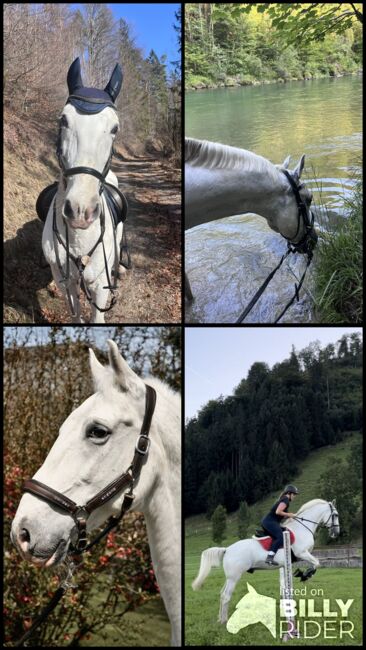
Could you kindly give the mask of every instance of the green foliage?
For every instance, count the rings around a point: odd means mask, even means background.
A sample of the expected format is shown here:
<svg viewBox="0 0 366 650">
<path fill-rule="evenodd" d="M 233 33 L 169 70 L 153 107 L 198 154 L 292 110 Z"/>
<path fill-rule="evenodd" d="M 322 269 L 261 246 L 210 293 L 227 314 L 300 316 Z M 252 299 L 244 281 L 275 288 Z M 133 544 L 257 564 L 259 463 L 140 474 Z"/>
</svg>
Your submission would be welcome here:
<svg viewBox="0 0 366 650">
<path fill-rule="evenodd" d="M 329 461 L 327 469 L 320 477 L 320 496 L 324 498 L 329 498 L 329 494 L 332 494 L 336 501 L 337 510 L 342 513 L 341 522 L 341 530 L 340 539 L 342 543 L 351 541 L 355 533 L 355 522 L 357 514 L 361 509 L 362 495 L 362 440 L 357 440 L 352 447 L 350 455 L 345 459 L 340 459 Z M 362 527 L 358 532 L 362 533 Z"/>
<path fill-rule="evenodd" d="M 247 535 L 248 528 L 250 521 L 250 511 L 247 503 L 244 501 L 239 504 L 238 517 L 238 535 L 239 539 L 244 539 Z"/>
<path fill-rule="evenodd" d="M 330 228 L 322 233 L 316 259 L 315 292 L 318 318 L 323 322 L 332 323 L 351 323 L 358 324 L 362 323 L 363 313 L 363 227 L 362 188 L 361 181 L 358 180 L 353 191 L 353 195 L 348 200 L 348 218 L 334 230 Z"/>
<path fill-rule="evenodd" d="M 225 537 L 226 527 L 226 509 L 222 505 L 218 505 L 213 514 L 211 519 L 212 527 L 212 538 L 214 542 L 220 544 Z"/>
<path fill-rule="evenodd" d="M 362 427 L 361 373 L 362 365 L 362 343 L 358 332 L 343 335 L 335 345 L 321 346 L 316 342 L 299 351 L 292 349 L 289 358 L 269 369 L 262 361 L 254 363 L 245 377 L 238 383 L 233 396 L 211 400 L 187 423 L 185 439 L 185 511 L 187 515 L 204 512 L 210 515 L 219 503 L 225 506 L 228 512 L 234 512 L 244 500 L 251 506 L 270 491 L 278 491 L 298 474 L 300 461 L 308 457 L 312 450 L 336 444 L 345 438 L 345 431 L 356 431 Z"/>
<path fill-rule="evenodd" d="M 320 478 L 322 474 L 326 473 L 333 462 L 341 462 L 347 464 L 355 448 L 359 450 L 362 443 L 362 434 L 358 431 L 344 433 L 340 441 L 333 445 L 328 445 L 312 451 L 304 458 L 300 458 L 296 477 L 291 478 L 301 492 L 296 500 L 295 505 L 297 510 L 305 503 L 311 499 L 319 497 L 320 491 Z M 190 546 L 195 553 L 211 544 L 211 527 L 204 513 L 187 517 L 185 523 L 186 536 L 190 541 Z M 261 519 L 269 510 L 278 497 L 284 485 L 282 484 L 270 491 L 266 491 L 260 499 L 252 504 L 248 504 L 250 515 L 247 536 L 251 536 L 259 525 Z M 238 510 L 227 514 L 227 532 L 226 545 L 233 543 L 238 540 Z M 330 489 L 323 493 L 323 498 L 330 500 L 334 498 L 334 494 Z M 354 531 L 353 540 L 358 540 L 363 536 L 361 531 Z M 357 497 L 358 504 L 362 499 L 362 490 Z M 343 513 L 339 512 L 342 519 Z M 328 537 L 326 543 L 330 542 Z"/>
<path fill-rule="evenodd" d="M 213 625 L 219 606 L 219 594 L 225 582 L 225 576 L 222 568 L 212 570 L 201 591 L 193 592 L 190 585 L 197 574 L 202 551 L 212 545 L 211 528 L 204 515 L 196 515 L 185 519 L 185 639 L 186 645 L 226 646 L 261 645 L 271 646 L 284 644 L 279 639 L 275 641 L 262 625 L 251 626 L 229 637 L 225 626 Z M 336 505 L 339 509 L 341 532 L 345 523 L 343 502 L 338 500 L 338 494 L 346 479 L 353 480 L 354 474 L 359 479 L 361 475 L 359 470 L 362 466 L 362 436 L 357 432 L 344 435 L 341 442 L 312 451 L 305 459 L 300 458 L 296 484 L 300 491 L 295 503 L 297 509 L 307 501 L 320 496 L 328 500 L 337 495 Z M 321 567 L 308 583 L 295 582 L 296 589 L 308 585 L 307 592 L 300 598 L 313 598 L 310 589 L 323 590 L 316 607 L 322 612 L 323 598 L 355 599 L 352 608 L 352 619 L 355 625 L 353 645 L 362 644 L 362 569 L 350 568 L 327 568 Z M 229 617 L 234 611 L 239 601 L 247 592 L 247 581 L 262 594 L 278 599 L 278 572 L 256 571 L 253 575 L 247 574 L 237 584 L 229 607 Z M 245 537 L 251 537 L 261 518 L 266 513 L 279 495 L 277 491 L 266 491 L 264 498 L 250 506 L 251 520 Z M 353 520 L 351 542 L 358 545 L 362 542 L 363 529 L 361 515 L 362 491 L 357 491 L 358 509 Z M 227 531 L 224 546 L 228 546 L 238 540 L 238 511 L 227 516 Z M 337 485 L 320 482 L 320 476 L 339 464 L 343 465 L 348 474 L 339 476 Z M 345 539 L 330 540 L 328 533 L 324 539 L 321 529 L 315 537 L 315 549 L 319 549 L 322 543 L 329 545 L 329 555 L 332 556 L 333 545 L 344 544 Z M 313 347 L 312 355 L 319 356 L 320 348 Z M 333 356 L 328 348 L 329 359 L 338 355 L 335 348 Z M 349 396 L 353 391 L 347 388 L 346 392 Z M 343 382 L 338 394 L 342 394 Z M 349 336 L 347 350 L 351 341 Z M 333 645 L 329 639 L 327 645 Z"/>
<path fill-rule="evenodd" d="M 228 3 L 220 4 L 186 3 L 185 8 L 185 73 L 186 87 L 240 84 L 244 85 L 259 81 L 299 79 L 341 74 L 357 70 L 361 63 L 362 35 L 360 24 L 355 12 L 342 10 L 336 5 L 319 4 L 315 7 L 306 5 L 249 3 L 242 5 Z"/>
</svg>

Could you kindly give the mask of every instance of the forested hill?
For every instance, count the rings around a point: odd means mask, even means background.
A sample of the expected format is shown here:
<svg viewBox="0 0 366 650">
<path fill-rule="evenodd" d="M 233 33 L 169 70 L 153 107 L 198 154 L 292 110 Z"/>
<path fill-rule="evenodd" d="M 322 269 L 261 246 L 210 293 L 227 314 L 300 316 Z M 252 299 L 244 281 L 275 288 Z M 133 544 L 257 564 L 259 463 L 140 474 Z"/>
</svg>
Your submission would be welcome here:
<svg viewBox="0 0 366 650">
<path fill-rule="evenodd" d="M 330 344 L 322 349 L 317 341 L 301 351 L 292 350 L 290 357 L 270 368 L 263 362 L 254 363 L 247 374 L 233 391 L 233 396 L 209 401 L 194 418 L 187 422 L 185 437 L 185 516 L 211 511 L 220 503 L 230 512 L 236 510 L 242 501 L 252 504 L 274 490 L 280 491 L 286 482 L 295 481 L 299 464 L 311 451 L 327 445 L 333 445 L 345 438 L 348 432 L 360 430 L 362 426 L 362 346 L 360 334 L 345 335 L 335 344 Z"/>
<path fill-rule="evenodd" d="M 185 88 L 196 88 L 245 85 L 256 83 L 285 82 L 294 79 L 309 79 L 355 73 L 362 67 L 362 4 L 332 3 L 309 4 L 285 3 L 185 3 Z"/>
</svg>

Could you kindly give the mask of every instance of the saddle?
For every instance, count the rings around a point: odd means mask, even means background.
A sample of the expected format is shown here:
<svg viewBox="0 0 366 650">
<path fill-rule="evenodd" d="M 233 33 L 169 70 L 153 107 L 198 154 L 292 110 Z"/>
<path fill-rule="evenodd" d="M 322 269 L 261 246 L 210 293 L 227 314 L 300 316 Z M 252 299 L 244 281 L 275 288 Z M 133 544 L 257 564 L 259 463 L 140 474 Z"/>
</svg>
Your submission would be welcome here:
<svg viewBox="0 0 366 650">
<path fill-rule="evenodd" d="M 112 184 L 105 184 L 104 191 L 104 195 L 109 209 L 113 218 L 114 225 L 115 229 L 121 221 L 123 223 L 126 221 L 128 208 L 127 201 L 121 191 L 116 189 Z M 38 216 L 43 223 L 45 223 L 50 206 L 58 189 L 58 182 L 56 181 L 43 189 L 39 195 L 36 202 L 36 211 Z"/>
</svg>

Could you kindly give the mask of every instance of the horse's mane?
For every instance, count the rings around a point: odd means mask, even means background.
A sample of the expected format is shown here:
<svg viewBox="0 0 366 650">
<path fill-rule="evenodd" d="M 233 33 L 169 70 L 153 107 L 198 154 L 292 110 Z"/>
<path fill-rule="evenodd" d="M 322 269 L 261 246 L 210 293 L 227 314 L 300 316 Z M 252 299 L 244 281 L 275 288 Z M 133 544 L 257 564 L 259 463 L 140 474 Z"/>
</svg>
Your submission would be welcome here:
<svg viewBox="0 0 366 650">
<path fill-rule="evenodd" d="M 317 505 L 327 504 L 328 502 L 322 499 L 317 498 L 310 501 L 302 505 L 298 511 L 297 510 L 296 516 L 297 516 L 307 510 Z"/>
<path fill-rule="evenodd" d="M 254 171 L 271 176 L 274 180 L 278 180 L 278 176 L 279 172 L 274 164 L 262 157 L 249 151 L 228 145 L 190 138 L 185 138 L 185 162 L 193 166 L 198 166 L 209 169 L 224 169 L 229 170 L 242 169 L 246 172 Z"/>
<path fill-rule="evenodd" d="M 168 404 L 169 414 L 176 413 L 180 414 L 181 404 L 181 397 L 179 393 L 170 388 L 166 382 L 155 377 L 148 377 L 146 382 L 156 389 L 158 396 Z M 173 428 L 171 431 L 169 427 L 165 430 L 165 435 L 161 432 L 162 437 L 161 440 L 170 460 L 175 466 L 180 468 L 181 456 L 181 448 L 180 441 L 177 441 Z"/>
</svg>

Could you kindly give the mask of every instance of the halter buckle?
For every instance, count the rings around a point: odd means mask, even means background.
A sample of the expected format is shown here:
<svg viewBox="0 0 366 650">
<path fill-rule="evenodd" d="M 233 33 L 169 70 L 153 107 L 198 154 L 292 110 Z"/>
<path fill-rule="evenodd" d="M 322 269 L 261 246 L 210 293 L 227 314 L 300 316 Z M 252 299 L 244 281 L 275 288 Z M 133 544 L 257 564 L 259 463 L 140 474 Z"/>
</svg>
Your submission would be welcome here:
<svg viewBox="0 0 366 650">
<path fill-rule="evenodd" d="M 150 447 L 151 441 L 150 439 L 147 435 L 141 434 L 138 439 L 135 448 L 136 452 L 144 456 L 148 454 Z M 141 439 L 143 439 L 147 441 L 147 445 L 146 449 L 141 449 L 139 446 L 139 444 Z"/>
</svg>

